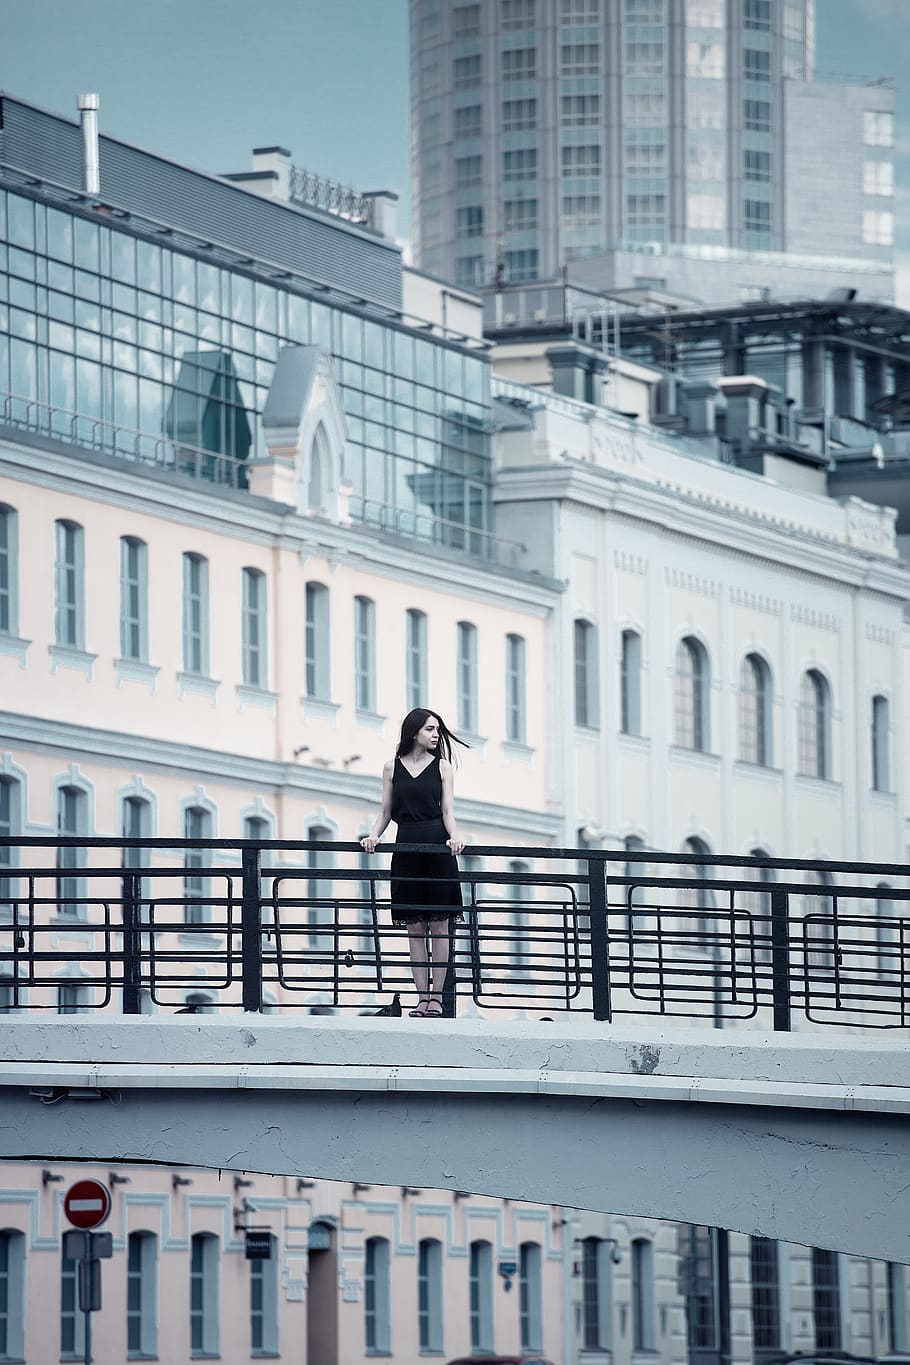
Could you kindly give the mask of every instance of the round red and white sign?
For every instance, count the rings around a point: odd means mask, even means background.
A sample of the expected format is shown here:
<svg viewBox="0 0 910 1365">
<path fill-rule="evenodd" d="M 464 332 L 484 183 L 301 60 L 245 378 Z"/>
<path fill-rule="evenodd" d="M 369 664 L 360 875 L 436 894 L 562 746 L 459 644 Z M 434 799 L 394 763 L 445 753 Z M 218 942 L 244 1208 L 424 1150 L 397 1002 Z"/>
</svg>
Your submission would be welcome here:
<svg viewBox="0 0 910 1365">
<path fill-rule="evenodd" d="M 107 1218 L 111 1209 L 111 1196 L 107 1187 L 102 1183 L 94 1179 L 81 1179 L 71 1186 L 64 1197 L 63 1208 L 65 1216 L 74 1227 L 84 1230 L 89 1230 L 99 1227 Z"/>
</svg>

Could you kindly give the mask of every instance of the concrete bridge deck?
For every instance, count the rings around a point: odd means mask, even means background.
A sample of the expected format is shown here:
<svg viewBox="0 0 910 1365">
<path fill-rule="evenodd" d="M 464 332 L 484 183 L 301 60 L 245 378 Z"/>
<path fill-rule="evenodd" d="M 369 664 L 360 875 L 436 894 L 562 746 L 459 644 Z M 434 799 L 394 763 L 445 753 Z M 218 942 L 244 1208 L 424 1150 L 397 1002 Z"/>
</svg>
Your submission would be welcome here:
<svg viewBox="0 0 910 1365">
<path fill-rule="evenodd" d="M 97 1015 L 7 1019 L 0 1063 L 0 1159 L 135 1161 L 305 1175 L 345 1181 L 444 1188 L 713 1225 L 888 1259 L 910 1260 L 910 1044 L 885 1036 L 762 1034 L 659 1026 L 609 1026 L 591 1021 L 502 1021 L 193 1016 L 164 1019 Z"/>
</svg>

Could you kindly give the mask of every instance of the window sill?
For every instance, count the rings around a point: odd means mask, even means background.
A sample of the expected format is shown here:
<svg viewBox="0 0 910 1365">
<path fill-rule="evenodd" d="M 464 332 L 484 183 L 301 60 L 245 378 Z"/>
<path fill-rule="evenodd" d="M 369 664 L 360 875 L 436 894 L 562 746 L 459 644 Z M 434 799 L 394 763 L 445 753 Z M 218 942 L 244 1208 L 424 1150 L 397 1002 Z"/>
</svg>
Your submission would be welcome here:
<svg viewBox="0 0 910 1365">
<path fill-rule="evenodd" d="M 529 766 L 532 764 L 536 752 L 534 748 L 524 743 L 516 741 L 504 741 L 501 745 L 501 754 L 504 759 L 523 763 Z"/>
<path fill-rule="evenodd" d="M 156 1361 L 160 1358 L 157 1353 L 148 1353 L 140 1351 L 128 1351 L 126 1358 L 127 1360 L 150 1361 Z"/>
<path fill-rule="evenodd" d="M 783 778 L 783 769 L 769 764 L 763 764 L 743 759 L 737 759 L 734 766 L 736 771 L 744 774 L 776 780 Z"/>
<path fill-rule="evenodd" d="M 600 734 L 600 726 L 595 724 L 584 724 L 575 721 L 575 730 L 577 735 L 585 737 L 592 740 L 598 738 Z"/>
<path fill-rule="evenodd" d="M 709 751 L 691 748 L 679 745 L 672 745 L 670 749 L 671 755 L 678 759 L 692 760 L 712 766 L 719 764 L 720 760 L 720 755 Z"/>
<path fill-rule="evenodd" d="M 341 708 L 339 703 L 334 703 L 327 699 L 307 696 L 300 698 L 301 719 L 326 719 L 332 722 L 333 728 L 337 723 L 337 715 Z"/>
<path fill-rule="evenodd" d="M 204 695 L 214 703 L 217 697 L 220 681 L 203 675 L 183 672 L 177 672 L 178 697 L 182 699 L 187 694 Z"/>
<path fill-rule="evenodd" d="M 27 662 L 27 654 L 31 641 L 7 634 L 0 634 L 0 654 L 6 654 L 18 658 L 21 666 L 25 669 Z M 5 1360 L 5 1357 L 0 1357 L 0 1360 Z"/>
<path fill-rule="evenodd" d="M 393 1354 L 391 1350 L 375 1348 L 367 1348 L 364 1355 L 369 1358 L 391 1358 Z"/>
<path fill-rule="evenodd" d="M 235 686 L 239 712 L 244 712 L 248 705 L 267 710 L 271 716 L 275 716 L 277 707 L 277 694 L 266 689 L 244 684 Z"/>
<path fill-rule="evenodd" d="M 355 713 L 356 722 L 361 725 L 382 732 L 384 728 L 386 717 L 369 710 L 357 709 Z"/>
<path fill-rule="evenodd" d="M 90 682 L 93 678 L 93 666 L 98 656 L 77 648 L 56 644 L 47 646 L 51 662 L 51 674 L 56 673 L 59 668 L 67 668 L 82 672 Z"/>
<path fill-rule="evenodd" d="M 830 791 L 840 788 L 842 784 L 829 777 L 825 777 L 804 773 L 796 773 L 796 780 L 799 785 L 804 785 L 810 788 L 819 788 Z"/>
<path fill-rule="evenodd" d="M 145 685 L 151 694 L 155 693 L 157 686 L 157 677 L 160 669 L 143 661 L 118 658 L 114 662 L 115 681 L 118 688 L 124 682 L 136 682 Z"/>
<path fill-rule="evenodd" d="M 280 1352 L 271 1350 L 261 1349 L 252 1349 L 250 1353 L 251 1359 L 281 1359 Z"/>
<path fill-rule="evenodd" d="M 620 742 L 628 743 L 634 746 L 641 747 L 648 746 L 650 741 L 649 737 L 641 733 L 628 731 L 619 730 L 617 734 Z"/>
<path fill-rule="evenodd" d="M 896 793 L 892 791 L 875 788 L 870 788 L 870 796 L 873 801 L 877 801 L 883 804 L 892 804 L 896 797 Z"/>
</svg>

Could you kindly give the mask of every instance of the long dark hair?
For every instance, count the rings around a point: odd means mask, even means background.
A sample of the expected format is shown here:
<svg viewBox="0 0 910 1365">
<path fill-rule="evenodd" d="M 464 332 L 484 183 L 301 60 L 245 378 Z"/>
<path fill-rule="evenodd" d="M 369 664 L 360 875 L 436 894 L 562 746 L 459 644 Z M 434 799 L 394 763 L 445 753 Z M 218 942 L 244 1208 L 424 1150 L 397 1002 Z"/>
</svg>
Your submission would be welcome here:
<svg viewBox="0 0 910 1365">
<path fill-rule="evenodd" d="M 450 762 L 455 762 L 453 744 L 459 744 L 466 748 L 471 747 L 449 729 L 438 713 L 425 708 L 415 708 L 406 715 L 402 723 L 399 742 L 395 752 L 397 757 L 407 756 L 412 750 L 418 733 L 430 717 L 436 718 L 439 726 L 439 741 L 437 751 Z"/>
</svg>

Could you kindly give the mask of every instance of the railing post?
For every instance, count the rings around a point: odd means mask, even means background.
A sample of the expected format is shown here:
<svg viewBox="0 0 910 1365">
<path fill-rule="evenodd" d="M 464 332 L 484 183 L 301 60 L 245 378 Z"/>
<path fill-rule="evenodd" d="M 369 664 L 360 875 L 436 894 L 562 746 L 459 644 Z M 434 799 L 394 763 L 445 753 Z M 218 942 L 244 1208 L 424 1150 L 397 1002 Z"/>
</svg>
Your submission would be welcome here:
<svg viewBox="0 0 910 1365">
<path fill-rule="evenodd" d="M 141 878 L 136 872 L 126 872 L 122 878 L 123 980 L 123 996 L 122 1005 L 124 1014 L 133 1015 L 141 1013 L 141 963 L 140 918 Z"/>
<path fill-rule="evenodd" d="M 774 1031 L 791 1031 L 790 942 L 788 916 L 788 892 L 779 889 L 771 891 L 771 931 L 773 1026 Z"/>
<path fill-rule="evenodd" d="M 246 1012 L 261 1012 L 263 1003 L 262 988 L 262 965 L 263 961 L 261 932 L 260 893 L 261 852 L 259 848 L 243 848 L 242 853 L 241 953 L 242 963 L 242 1005 Z"/>
<path fill-rule="evenodd" d="M 606 866 L 602 860 L 588 856 L 587 861 L 588 908 L 590 927 L 593 1015 L 595 1020 L 612 1021 L 606 888 L 605 878 Z"/>
</svg>

